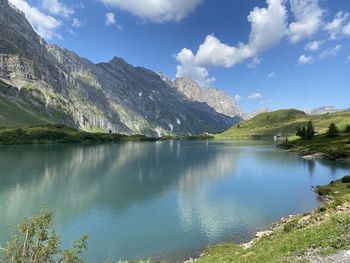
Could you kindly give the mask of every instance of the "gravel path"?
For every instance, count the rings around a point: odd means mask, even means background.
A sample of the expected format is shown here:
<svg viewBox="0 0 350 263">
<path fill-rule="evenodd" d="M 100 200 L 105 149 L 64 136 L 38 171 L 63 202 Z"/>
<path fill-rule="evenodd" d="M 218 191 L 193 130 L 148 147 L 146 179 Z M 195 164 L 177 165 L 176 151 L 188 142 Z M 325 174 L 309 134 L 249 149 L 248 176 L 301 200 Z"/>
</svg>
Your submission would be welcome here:
<svg viewBox="0 0 350 263">
<path fill-rule="evenodd" d="M 350 263 L 350 250 L 343 250 L 328 256 L 322 256 L 313 252 L 309 252 L 305 259 L 309 260 L 312 263 Z"/>
</svg>

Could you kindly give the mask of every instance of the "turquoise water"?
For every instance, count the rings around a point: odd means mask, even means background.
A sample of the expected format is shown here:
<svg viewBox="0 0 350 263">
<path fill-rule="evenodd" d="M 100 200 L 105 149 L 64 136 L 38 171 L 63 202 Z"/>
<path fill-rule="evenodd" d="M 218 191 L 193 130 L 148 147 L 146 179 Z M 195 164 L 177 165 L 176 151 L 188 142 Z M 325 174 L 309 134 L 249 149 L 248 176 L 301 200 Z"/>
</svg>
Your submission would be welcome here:
<svg viewBox="0 0 350 263">
<path fill-rule="evenodd" d="M 207 246 L 224 241 L 242 242 L 251 239 L 257 231 L 264 229 L 283 216 L 312 209 L 319 205 L 316 195 L 311 191 L 311 186 L 324 184 L 350 173 L 350 167 L 333 162 L 315 161 L 306 161 L 291 153 L 287 153 L 263 142 L 205 141 L 166 141 L 162 142 L 129 143 L 104 145 L 0 146 L 0 244 L 4 245 L 8 235 L 6 224 L 16 224 L 22 216 L 35 214 L 45 202 L 54 213 L 56 229 L 65 241 L 62 245 L 67 246 L 82 234 L 87 234 L 89 238 L 88 250 L 85 255 L 89 262 L 101 262 L 105 259 L 131 259 L 154 257 L 166 258 L 171 261 L 178 261 L 197 254 Z"/>
</svg>

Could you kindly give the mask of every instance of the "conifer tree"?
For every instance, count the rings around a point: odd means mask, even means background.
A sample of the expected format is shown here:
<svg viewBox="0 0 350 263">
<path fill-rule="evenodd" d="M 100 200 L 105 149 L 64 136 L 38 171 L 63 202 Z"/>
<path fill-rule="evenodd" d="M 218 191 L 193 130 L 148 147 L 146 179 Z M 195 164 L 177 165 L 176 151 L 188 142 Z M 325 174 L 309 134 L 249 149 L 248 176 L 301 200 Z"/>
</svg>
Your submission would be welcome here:
<svg viewBox="0 0 350 263">
<path fill-rule="evenodd" d="M 336 123 L 331 123 L 328 130 L 328 137 L 331 138 L 337 137 L 339 134 L 339 130 L 335 124 Z"/>
<path fill-rule="evenodd" d="M 306 134 L 305 138 L 308 140 L 310 140 L 314 137 L 315 133 L 315 132 L 312 121 L 309 121 L 306 129 Z"/>
</svg>

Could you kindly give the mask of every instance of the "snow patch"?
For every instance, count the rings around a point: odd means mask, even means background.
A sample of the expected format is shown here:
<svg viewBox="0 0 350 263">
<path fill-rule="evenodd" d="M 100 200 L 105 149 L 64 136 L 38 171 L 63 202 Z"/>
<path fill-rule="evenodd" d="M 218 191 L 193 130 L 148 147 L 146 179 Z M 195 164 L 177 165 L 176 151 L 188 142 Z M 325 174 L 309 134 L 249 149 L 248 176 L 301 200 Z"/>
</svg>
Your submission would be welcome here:
<svg viewBox="0 0 350 263">
<path fill-rule="evenodd" d="M 171 131 L 172 133 L 174 128 L 173 124 L 169 123 L 168 125 Z"/>
<path fill-rule="evenodd" d="M 139 97 L 141 97 L 143 93 L 141 91 L 139 94 Z"/>
<path fill-rule="evenodd" d="M 178 125 L 181 125 L 181 122 L 179 118 L 176 118 L 176 121 Z"/>
</svg>

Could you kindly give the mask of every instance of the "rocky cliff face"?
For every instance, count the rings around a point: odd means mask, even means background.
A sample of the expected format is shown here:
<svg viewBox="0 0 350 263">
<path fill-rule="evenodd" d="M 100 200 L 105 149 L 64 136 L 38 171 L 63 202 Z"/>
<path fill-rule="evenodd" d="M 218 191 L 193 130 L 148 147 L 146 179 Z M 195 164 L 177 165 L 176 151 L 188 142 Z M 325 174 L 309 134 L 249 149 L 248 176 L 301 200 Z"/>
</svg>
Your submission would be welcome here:
<svg viewBox="0 0 350 263">
<path fill-rule="evenodd" d="M 114 132 L 128 134 L 142 134 L 156 136 L 171 134 L 187 135 L 206 132 L 214 133 L 223 131 L 239 120 L 234 113 L 227 114 L 203 100 L 192 100 L 166 83 L 155 73 L 144 68 L 131 66 L 122 59 L 117 57 L 106 63 L 94 64 L 88 60 L 80 57 L 72 52 L 54 45 L 49 45 L 35 33 L 23 14 L 8 4 L 7 0 L 0 0 L 0 99 L 16 104 L 16 110 L 21 109 L 29 112 L 40 121 L 64 123 L 83 130 L 92 131 L 110 130 Z M 22 113 L 17 112 L 6 118 L 15 118 Z M 0 127 L 4 118 L 0 112 Z"/>
<path fill-rule="evenodd" d="M 227 94 L 215 88 L 202 88 L 199 84 L 189 77 L 178 78 L 174 81 L 171 81 L 167 76 L 160 72 L 161 79 L 169 85 L 173 87 L 189 99 L 193 101 L 199 102 L 206 103 L 218 112 L 225 115 L 232 117 L 242 117 L 243 113 L 236 104 L 233 98 Z"/>
</svg>

